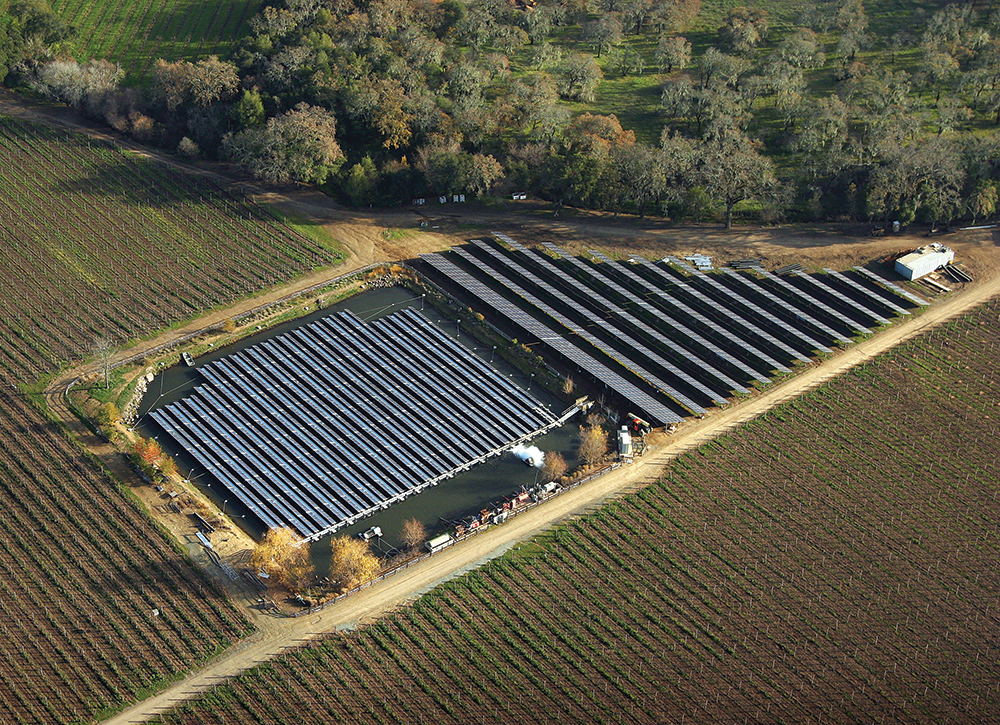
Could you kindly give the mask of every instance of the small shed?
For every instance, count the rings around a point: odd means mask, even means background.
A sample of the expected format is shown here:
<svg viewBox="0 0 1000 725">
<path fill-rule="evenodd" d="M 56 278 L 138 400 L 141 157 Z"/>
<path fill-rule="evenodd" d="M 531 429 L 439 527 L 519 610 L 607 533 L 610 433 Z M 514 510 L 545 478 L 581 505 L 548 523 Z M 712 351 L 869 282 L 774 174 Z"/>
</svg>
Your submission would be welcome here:
<svg viewBox="0 0 1000 725">
<path fill-rule="evenodd" d="M 939 243 L 934 243 L 920 248 L 897 259 L 895 263 L 895 271 L 908 280 L 918 279 L 953 261 L 954 257 L 954 250 Z"/>
</svg>

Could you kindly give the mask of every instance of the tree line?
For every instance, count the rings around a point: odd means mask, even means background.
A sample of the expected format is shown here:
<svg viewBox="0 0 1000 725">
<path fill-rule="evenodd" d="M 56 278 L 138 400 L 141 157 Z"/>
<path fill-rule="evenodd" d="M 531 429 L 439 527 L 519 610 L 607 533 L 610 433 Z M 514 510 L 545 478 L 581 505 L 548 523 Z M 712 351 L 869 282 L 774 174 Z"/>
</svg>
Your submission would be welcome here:
<svg viewBox="0 0 1000 725">
<path fill-rule="evenodd" d="M 424 195 L 529 193 L 560 204 L 685 219 L 817 220 L 919 221 L 933 225 L 956 219 L 981 220 L 996 212 L 1000 111 L 1000 15 L 968 3 L 943 5 L 931 13 L 914 4 L 892 33 L 872 32 L 863 0 L 837 0 L 813 5 L 794 23 L 774 27 L 763 8 L 735 7 L 710 32 L 700 0 L 572 0 L 529 4 L 494 0 L 286 0 L 262 8 L 231 58 L 155 63 L 144 87 L 121 87 L 122 70 L 108 61 L 61 58 L 58 49 L 69 33 L 39 0 L 12 5 L 4 32 L 22 38 L 2 61 L 13 79 L 109 123 L 122 133 L 187 155 L 228 159 L 268 182 L 316 182 L 351 204 L 397 204 Z M 602 86 L 627 77 L 644 79 L 659 101 L 648 107 L 641 142 L 600 95 Z"/>
</svg>

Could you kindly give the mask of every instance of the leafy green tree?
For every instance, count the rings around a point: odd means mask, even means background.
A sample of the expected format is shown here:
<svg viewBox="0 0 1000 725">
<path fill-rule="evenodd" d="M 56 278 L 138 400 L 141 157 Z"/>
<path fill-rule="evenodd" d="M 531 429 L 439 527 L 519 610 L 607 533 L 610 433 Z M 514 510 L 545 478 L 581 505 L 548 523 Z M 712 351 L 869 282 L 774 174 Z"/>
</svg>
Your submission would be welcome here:
<svg viewBox="0 0 1000 725">
<path fill-rule="evenodd" d="M 232 117 L 240 130 L 261 126 L 265 120 L 265 111 L 262 99 L 259 92 L 255 90 L 244 90 L 240 97 L 231 109 Z"/>
<path fill-rule="evenodd" d="M 497 181 L 503 178 L 504 172 L 503 166 L 492 155 L 484 154 L 473 154 L 466 182 L 466 188 L 477 196 L 484 196 Z"/>
<path fill-rule="evenodd" d="M 344 190 L 351 199 L 354 204 L 358 205 L 372 201 L 374 191 L 378 181 L 378 171 L 370 155 L 366 155 L 361 161 L 351 167 L 347 174 L 343 186 Z"/>
<path fill-rule="evenodd" d="M 980 179 L 976 184 L 969 198 L 968 209 L 972 216 L 972 222 L 974 226 L 979 218 L 988 218 L 996 212 L 998 200 L 997 185 L 993 180 Z"/>
<path fill-rule="evenodd" d="M 857 53 L 868 45 L 869 39 L 867 34 L 868 18 L 862 0 L 842 0 L 835 11 L 834 24 L 841 32 L 836 49 L 841 57 L 842 69 L 846 69 L 847 65 L 854 62 Z"/>
<path fill-rule="evenodd" d="M 588 41 L 593 44 L 598 58 L 604 53 L 621 43 L 624 35 L 621 20 L 615 13 L 609 13 L 602 16 L 598 19 L 587 24 L 584 30 L 584 34 Z"/>
<path fill-rule="evenodd" d="M 775 53 L 778 58 L 796 68 L 809 69 L 822 66 L 825 58 L 822 48 L 821 40 L 816 32 L 807 28 L 798 28 L 783 39 L 776 49 Z"/>
<path fill-rule="evenodd" d="M 950 54 L 939 51 L 935 46 L 926 45 L 922 47 L 922 55 L 920 67 L 928 85 L 934 88 L 935 96 L 935 103 L 939 103 L 944 86 L 957 76 L 960 68 L 958 61 Z"/>
<path fill-rule="evenodd" d="M 929 142 L 900 147 L 872 170 L 866 191 L 866 203 L 869 214 L 887 222 L 892 218 L 909 225 L 922 210 L 932 223 L 950 218 L 960 210 L 960 193 L 965 181 L 965 171 L 960 162 L 961 155 L 954 143 L 947 139 L 939 137 Z"/>
<path fill-rule="evenodd" d="M 516 90 L 521 105 L 523 122 L 522 127 L 531 137 L 551 143 L 557 134 L 564 129 L 569 122 L 570 112 L 559 103 L 558 90 L 552 78 L 546 74 L 540 73 L 533 76 L 524 83 L 518 84 Z"/>
<path fill-rule="evenodd" d="M 104 426 L 111 426 L 117 424 L 121 419 L 120 411 L 114 402 L 110 401 L 101 406 L 97 414 L 96 419 L 99 425 Z"/>
<path fill-rule="evenodd" d="M 543 43 L 551 33 L 553 28 L 553 24 L 552 11 L 546 6 L 538 6 L 531 12 L 522 13 L 521 24 L 527 34 L 528 42 L 532 45 L 537 45 Z"/>
<path fill-rule="evenodd" d="M 584 102 L 593 102 L 597 88 L 603 78 L 603 73 L 595 58 L 589 54 L 579 53 L 572 53 L 565 58 L 560 69 L 562 80 L 561 94 L 567 98 Z"/>
<path fill-rule="evenodd" d="M 730 46 L 733 51 L 742 54 L 751 51 L 766 40 L 769 29 L 769 23 L 766 11 L 760 9 L 738 6 L 728 12 L 719 31 L 720 38 Z"/>
<path fill-rule="evenodd" d="M 336 139 L 336 120 L 333 114 L 325 109 L 301 103 L 281 116 L 269 119 L 265 127 L 246 129 L 229 138 L 224 144 L 224 154 L 256 177 L 272 183 L 285 183 L 292 181 L 322 183 L 339 168 L 343 161 L 344 155 Z"/>
</svg>

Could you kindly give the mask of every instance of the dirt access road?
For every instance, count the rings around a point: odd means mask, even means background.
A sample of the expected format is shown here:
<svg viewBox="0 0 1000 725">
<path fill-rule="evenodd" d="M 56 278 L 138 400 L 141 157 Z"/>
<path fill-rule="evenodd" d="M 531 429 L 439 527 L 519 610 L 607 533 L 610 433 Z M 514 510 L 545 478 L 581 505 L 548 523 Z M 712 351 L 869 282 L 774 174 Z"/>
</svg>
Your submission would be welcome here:
<svg viewBox="0 0 1000 725">
<path fill-rule="evenodd" d="M 504 553 L 516 543 L 532 537 L 566 519 L 592 509 L 611 497 L 656 481 L 665 465 L 673 458 L 833 378 L 916 335 L 970 309 L 1000 292 L 1000 276 L 993 276 L 938 303 L 915 318 L 898 324 L 881 334 L 849 348 L 798 375 L 774 386 L 764 394 L 723 410 L 715 410 L 702 420 L 687 423 L 665 444 L 653 449 L 633 464 L 563 494 L 483 534 L 446 549 L 419 564 L 311 616 L 273 622 L 271 627 L 234 646 L 215 660 L 158 695 L 136 705 L 105 722 L 111 725 L 140 723 L 202 693 L 247 668 L 266 661 L 325 633 L 351 627 L 402 605 L 436 585 Z"/>
</svg>

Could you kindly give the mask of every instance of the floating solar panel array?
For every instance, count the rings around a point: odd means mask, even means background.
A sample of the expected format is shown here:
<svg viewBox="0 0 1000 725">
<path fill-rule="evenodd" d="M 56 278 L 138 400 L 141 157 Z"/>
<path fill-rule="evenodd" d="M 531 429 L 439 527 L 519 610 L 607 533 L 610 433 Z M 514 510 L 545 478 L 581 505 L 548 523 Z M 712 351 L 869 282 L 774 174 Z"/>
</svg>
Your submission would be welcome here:
<svg viewBox="0 0 1000 725">
<path fill-rule="evenodd" d="M 896 295 L 873 292 L 871 283 L 852 272 L 813 276 L 791 269 L 784 279 L 759 269 L 705 273 L 671 257 L 656 265 L 638 257 L 620 263 L 592 251 L 599 263 L 584 262 L 547 243 L 543 250 L 526 248 L 505 234 L 494 233 L 503 245 L 476 240 L 466 247 L 421 257 L 431 277 L 487 314 L 492 311 L 614 391 L 631 410 L 659 423 L 678 422 L 680 414 L 700 413 L 706 405 L 723 403 L 733 392 L 747 392 L 750 381 L 769 382 L 774 372 L 786 372 L 792 362 L 810 362 L 816 352 L 829 352 L 832 342 L 849 343 L 848 331 L 868 331 L 867 325 L 907 312 Z"/>
<path fill-rule="evenodd" d="M 413 310 L 405 310 L 367 324 L 349 312 L 336 314 L 199 368 L 206 381 L 181 400 L 151 413 L 152 418 L 268 527 L 290 526 L 306 539 L 316 539 L 420 491 L 563 422 L 530 395 Z"/>
</svg>

